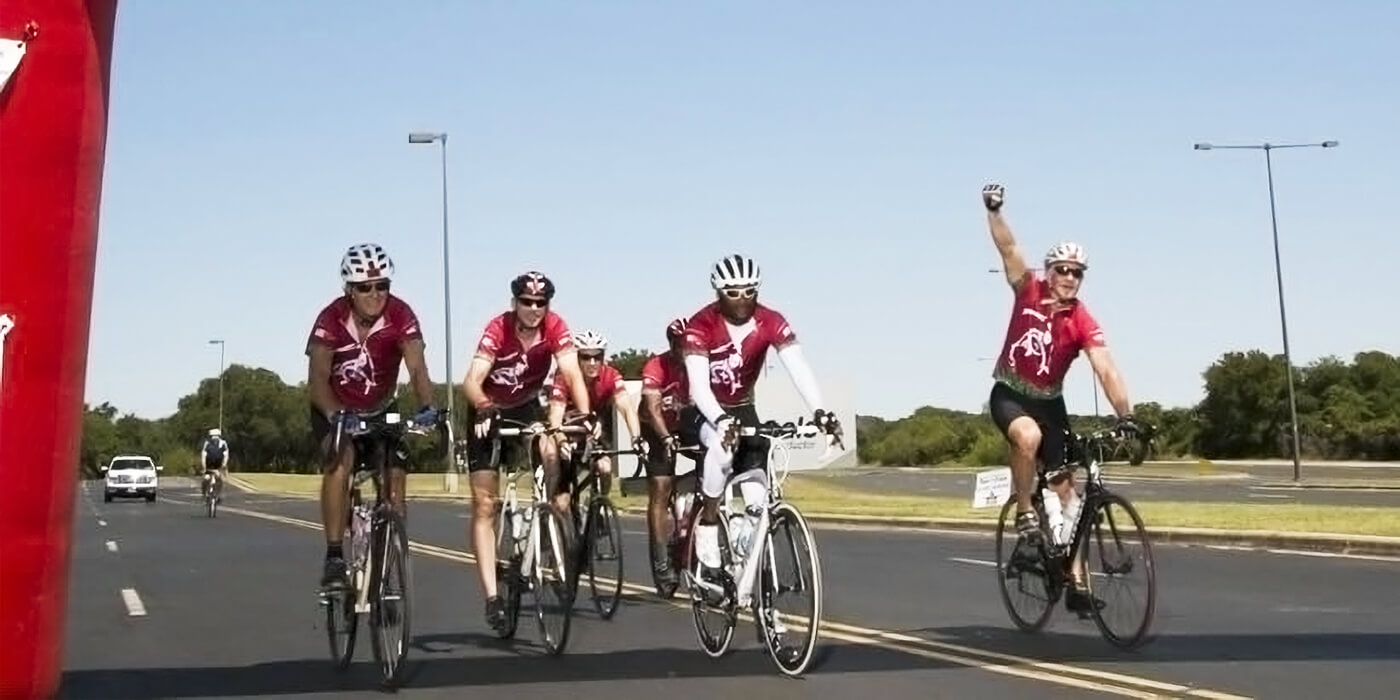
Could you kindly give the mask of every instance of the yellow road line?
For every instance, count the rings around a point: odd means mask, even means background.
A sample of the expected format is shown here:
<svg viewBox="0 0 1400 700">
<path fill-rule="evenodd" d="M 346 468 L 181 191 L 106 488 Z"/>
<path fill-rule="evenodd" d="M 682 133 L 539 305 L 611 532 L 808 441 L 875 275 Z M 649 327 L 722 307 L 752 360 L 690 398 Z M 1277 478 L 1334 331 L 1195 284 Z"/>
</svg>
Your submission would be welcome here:
<svg viewBox="0 0 1400 700">
<path fill-rule="evenodd" d="M 1251 700 L 1249 696 L 1202 689 L 1135 676 L 1045 661 L 1022 656 L 922 638 L 891 631 L 821 620 L 821 636 L 983 670 L 995 673 L 1135 698 L 1179 697 L 1183 696 L 1207 698 L 1214 700 Z M 461 563 L 475 563 L 475 556 L 466 552 L 410 540 L 410 549 L 424 555 Z M 240 508 L 225 506 L 222 511 L 318 531 L 323 527 L 315 522 Z M 655 599 L 653 586 L 623 581 L 623 590 Z M 690 604 L 672 600 L 659 601 L 680 609 L 688 609 Z M 800 616 L 793 616 L 802 627 L 810 622 Z M 613 579 L 598 577 L 601 582 L 616 583 Z M 741 612 L 740 616 L 748 622 L 750 615 Z"/>
</svg>

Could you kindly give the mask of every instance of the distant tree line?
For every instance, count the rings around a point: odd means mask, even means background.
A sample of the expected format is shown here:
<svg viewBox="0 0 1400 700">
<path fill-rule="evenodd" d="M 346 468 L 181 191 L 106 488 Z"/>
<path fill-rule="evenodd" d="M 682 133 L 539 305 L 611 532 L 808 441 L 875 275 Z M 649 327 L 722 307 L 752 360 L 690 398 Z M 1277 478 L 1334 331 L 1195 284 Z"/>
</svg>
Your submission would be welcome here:
<svg viewBox="0 0 1400 700">
<path fill-rule="evenodd" d="M 1133 455 L 1133 445 L 1109 459 L 1125 461 L 1141 457 L 1278 458 L 1291 456 L 1290 418 L 1282 356 L 1252 351 L 1225 353 L 1203 373 L 1206 397 L 1194 407 L 1165 409 L 1154 401 L 1135 405 L 1135 414 L 1155 427 L 1149 455 Z M 1400 357 L 1380 352 L 1361 352 L 1349 364 L 1332 356 L 1294 370 L 1302 447 L 1306 458 L 1400 460 Z M 232 470 L 241 471 L 315 472 L 315 446 L 311 443 L 305 384 L 289 385 L 271 370 L 234 364 L 225 370 L 223 432 L 233 452 Z M 153 421 L 122 413 L 109 403 L 85 407 L 80 466 L 90 477 L 116 453 L 148 454 L 166 467 L 166 474 L 189 473 L 198 462 L 198 447 L 208 429 L 219 424 L 219 379 L 207 378 L 179 401 L 174 414 Z M 1006 446 L 986 413 L 976 414 L 926 406 L 899 420 L 857 416 L 859 456 L 863 463 L 888 465 L 1005 464 Z M 435 438 L 410 441 L 411 458 L 423 471 L 446 469 Z M 637 379 L 649 351 L 627 348 L 609 359 L 628 379 Z M 1112 425 L 1112 417 L 1075 416 L 1070 421 L 1076 430 L 1087 431 Z M 398 389 L 404 414 L 417 407 L 405 384 Z M 437 405 L 445 405 L 447 384 L 436 385 Z M 462 416 L 458 410 L 455 434 L 464 436 Z"/>
</svg>

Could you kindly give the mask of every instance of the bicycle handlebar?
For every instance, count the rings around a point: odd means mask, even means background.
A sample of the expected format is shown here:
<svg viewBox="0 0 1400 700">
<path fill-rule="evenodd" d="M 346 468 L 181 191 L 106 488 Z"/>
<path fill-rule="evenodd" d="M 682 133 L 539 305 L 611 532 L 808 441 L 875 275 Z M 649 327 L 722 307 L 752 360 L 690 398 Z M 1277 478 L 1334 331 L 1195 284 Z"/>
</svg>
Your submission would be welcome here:
<svg viewBox="0 0 1400 700">
<path fill-rule="evenodd" d="M 359 412 L 344 409 L 333 414 L 336 428 L 332 444 L 332 454 L 338 454 L 346 434 L 343 416 L 352 415 L 358 419 L 358 428 L 348 433 L 353 437 L 375 437 L 386 436 L 397 437 L 408 434 L 426 435 L 447 422 L 447 411 L 439 410 L 437 421 L 431 424 L 418 424 L 411 417 L 405 420 L 398 412 L 389 412 L 378 414 Z"/>
</svg>

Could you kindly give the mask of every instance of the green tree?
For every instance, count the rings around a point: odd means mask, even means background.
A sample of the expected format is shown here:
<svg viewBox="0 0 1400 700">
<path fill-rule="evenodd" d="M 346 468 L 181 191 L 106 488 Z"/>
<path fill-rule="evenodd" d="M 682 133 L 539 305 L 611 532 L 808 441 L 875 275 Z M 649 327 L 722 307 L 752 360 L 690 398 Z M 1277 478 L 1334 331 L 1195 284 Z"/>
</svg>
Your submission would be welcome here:
<svg viewBox="0 0 1400 700">
<path fill-rule="evenodd" d="M 611 355 L 608 362 L 623 375 L 624 379 L 631 380 L 641 380 L 643 367 L 652 354 L 649 350 L 637 348 L 628 348 Z"/>
</svg>

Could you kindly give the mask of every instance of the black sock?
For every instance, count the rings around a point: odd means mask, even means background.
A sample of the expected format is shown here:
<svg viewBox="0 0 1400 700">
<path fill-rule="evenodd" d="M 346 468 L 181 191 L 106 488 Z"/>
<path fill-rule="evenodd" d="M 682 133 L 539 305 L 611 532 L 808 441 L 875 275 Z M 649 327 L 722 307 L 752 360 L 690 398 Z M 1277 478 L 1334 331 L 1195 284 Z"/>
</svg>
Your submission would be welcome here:
<svg viewBox="0 0 1400 700">
<path fill-rule="evenodd" d="M 328 543 L 326 550 L 326 559 L 337 558 L 343 558 L 342 543 L 333 543 L 335 544 Z"/>
</svg>

